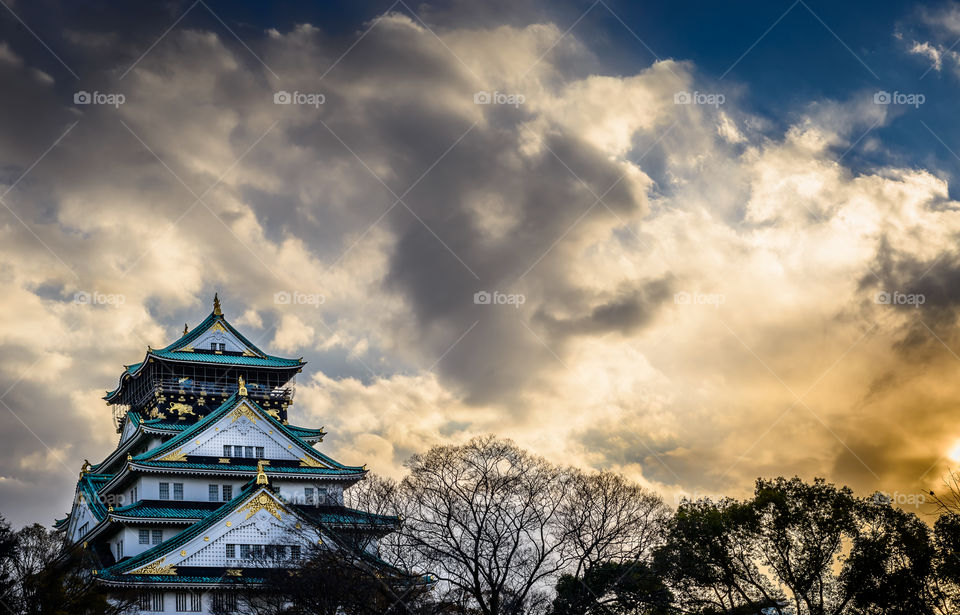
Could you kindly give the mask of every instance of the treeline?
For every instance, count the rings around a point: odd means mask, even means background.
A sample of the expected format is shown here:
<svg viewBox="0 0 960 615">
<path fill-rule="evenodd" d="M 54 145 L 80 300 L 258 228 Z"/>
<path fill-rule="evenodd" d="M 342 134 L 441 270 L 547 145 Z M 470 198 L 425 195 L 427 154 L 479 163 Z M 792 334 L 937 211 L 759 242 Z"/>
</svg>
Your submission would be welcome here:
<svg viewBox="0 0 960 615">
<path fill-rule="evenodd" d="M 818 480 L 808 484 L 797 478 L 758 479 L 752 498 L 684 501 L 673 511 L 657 496 L 613 472 L 589 473 L 553 465 L 507 441 L 482 436 L 460 446 L 441 446 L 410 459 L 407 476 L 399 483 L 377 478 L 354 490 L 356 506 L 403 516 L 402 530 L 385 538 L 378 546 L 378 556 L 402 569 L 432 572 L 438 579 L 431 591 L 420 594 L 401 584 L 383 588 L 379 611 L 431 613 L 589 615 L 731 614 L 752 615 L 943 615 L 960 613 L 960 515 L 950 501 L 941 501 L 944 507 L 932 526 L 882 497 L 856 497 L 850 489 Z"/>
<path fill-rule="evenodd" d="M 348 491 L 352 507 L 402 517 L 400 530 L 368 543 L 360 531 L 326 529 L 330 540 L 305 552 L 303 564 L 296 570 L 263 571 L 267 585 L 237 589 L 237 612 L 285 615 L 378 615 L 384 613 L 428 615 L 721 615 L 942 615 L 960 613 L 960 519 L 955 490 L 940 502 L 941 512 L 930 524 L 881 497 L 858 497 L 849 489 L 818 480 L 808 484 L 797 478 L 760 479 L 750 499 L 683 501 L 675 511 L 653 493 L 613 472 L 586 472 L 552 464 L 508 442 L 487 435 L 460 445 L 438 446 L 407 461 L 407 477 L 397 482 L 373 476 Z M 120 613 L 122 605 L 109 605 L 77 556 L 60 557 L 59 536 L 35 524 L 16 532 L 0 523 L 0 600 L 10 613 Z"/>
</svg>

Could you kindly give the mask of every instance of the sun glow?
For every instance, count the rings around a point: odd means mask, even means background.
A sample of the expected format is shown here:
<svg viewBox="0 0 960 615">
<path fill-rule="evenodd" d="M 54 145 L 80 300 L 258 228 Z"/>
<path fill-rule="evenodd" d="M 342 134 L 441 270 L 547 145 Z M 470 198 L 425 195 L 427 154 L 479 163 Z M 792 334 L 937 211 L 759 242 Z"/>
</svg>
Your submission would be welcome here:
<svg viewBox="0 0 960 615">
<path fill-rule="evenodd" d="M 956 462 L 960 462 L 960 440 L 957 440 L 949 450 L 946 455 L 953 461 Z"/>
</svg>

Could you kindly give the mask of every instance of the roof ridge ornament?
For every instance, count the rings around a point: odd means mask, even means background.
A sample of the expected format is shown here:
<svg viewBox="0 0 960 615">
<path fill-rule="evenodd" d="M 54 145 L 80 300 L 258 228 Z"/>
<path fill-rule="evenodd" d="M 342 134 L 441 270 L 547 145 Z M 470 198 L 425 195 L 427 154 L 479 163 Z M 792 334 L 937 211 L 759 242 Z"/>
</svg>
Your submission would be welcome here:
<svg viewBox="0 0 960 615">
<path fill-rule="evenodd" d="M 259 460 L 257 463 L 257 473 L 256 484 L 261 485 L 269 485 L 269 480 L 264 470 L 264 460 Z"/>
<path fill-rule="evenodd" d="M 218 293 L 215 293 L 214 302 L 213 314 L 217 316 L 222 316 L 222 312 L 220 302 L 218 297 Z"/>
<path fill-rule="evenodd" d="M 247 389 L 245 385 L 245 381 L 242 375 L 238 379 L 238 394 L 243 397 L 246 397 L 248 394 Z"/>
<path fill-rule="evenodd" d="M 186 323 L 185 322 L 183 334 L 184 336 L 187 335 L 188 331 L 188 324 Z"/>
</svg>

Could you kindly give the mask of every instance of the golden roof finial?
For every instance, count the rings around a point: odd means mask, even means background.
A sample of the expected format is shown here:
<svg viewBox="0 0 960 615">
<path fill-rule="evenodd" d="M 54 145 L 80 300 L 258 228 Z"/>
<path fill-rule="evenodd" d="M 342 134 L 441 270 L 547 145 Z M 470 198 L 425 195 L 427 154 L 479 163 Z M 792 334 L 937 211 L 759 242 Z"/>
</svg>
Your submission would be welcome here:
<svg viewBox="0 0 960 615">
<path fill-rule="evenodd" d="M 245 397 L 247 396 L 247 389 L 245 385 L 245 381 L 242 375 L 238 379 L 238 386 L 239 384 L 238 393 L 239 395 Z"/>
<path fill-rule="evenodd" d="M 222 315 L 220 303 L 217 292 L 215 293 L 214 302 L 214 307 L 213 314 L 218 316 Z"/>
<path fill-rule="evenodd" d="M 188 332 L 188 327 L 187 323 L 185 323 L 184 328 L 183 335 L 186 335 Z"/>
<path fill-rule="evenodd" d="M 257 475 L 256 484 L 261 485 L 268 485 L 269 483 L 268 478 L 264 470 L 264 460 L 257 461 L 257 468 L 258 470 Z"/>
<path fill-rule="evenodd" d="M 85 474 L 90 472 L 91 465 L 89 461 L 85 459 L 81 469 L 81 473 Z"/>
</svg>

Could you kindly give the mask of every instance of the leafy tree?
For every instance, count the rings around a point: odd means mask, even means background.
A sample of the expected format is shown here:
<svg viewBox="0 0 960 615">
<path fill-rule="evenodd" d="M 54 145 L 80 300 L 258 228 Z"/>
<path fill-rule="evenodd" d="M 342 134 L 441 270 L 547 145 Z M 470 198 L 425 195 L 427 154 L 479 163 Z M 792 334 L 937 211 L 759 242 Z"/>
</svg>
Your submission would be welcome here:
<svg viewBox="0 0 960 615">
<path fill-rule="evenodd" d="M 660 576 L 652 571 L 650 565 L 643 561 L 627 562 L 602 562 L 589 567 L 583 578 L 568 574 L 562 575 L 557 584 L 557 596 L 553 601 L 551 615 L 664 615 L 674 612 L 672 594 Z"/>
</svg>

